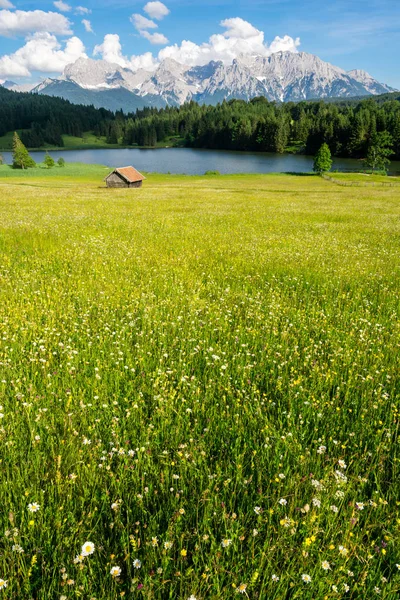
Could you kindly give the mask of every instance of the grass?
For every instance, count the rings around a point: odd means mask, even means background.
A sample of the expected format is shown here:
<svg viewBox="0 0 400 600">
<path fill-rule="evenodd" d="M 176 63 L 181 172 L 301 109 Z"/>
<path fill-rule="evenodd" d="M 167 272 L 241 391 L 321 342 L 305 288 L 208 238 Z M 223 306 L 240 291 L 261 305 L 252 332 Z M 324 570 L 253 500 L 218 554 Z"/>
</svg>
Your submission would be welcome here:
<svg viewBox="0 0 400 600">
<path fill-rule="evenodd" d="M 2 597 L 17 600 L 143 598 L 148 599 L 229 599 L 241 596 L 261 600 L 297 600 L 398 598 L 400 593 L 399 426 L 400 207 L 396 188 L 343 188 L 320 178 L 276 175 L 194 177 L 150 175 L 141 190 L 105 190 L 99 170 L 70 176 L 66 167 L 61 178 L 38 171 L 6 178 L 0 169 L 0 392 L 1 396 L 0 463 L 0 578 L 8 582 Z M 82 557 L 81 547 L 87 540 L 94 544 L 93 553 Z"/>
</svg>

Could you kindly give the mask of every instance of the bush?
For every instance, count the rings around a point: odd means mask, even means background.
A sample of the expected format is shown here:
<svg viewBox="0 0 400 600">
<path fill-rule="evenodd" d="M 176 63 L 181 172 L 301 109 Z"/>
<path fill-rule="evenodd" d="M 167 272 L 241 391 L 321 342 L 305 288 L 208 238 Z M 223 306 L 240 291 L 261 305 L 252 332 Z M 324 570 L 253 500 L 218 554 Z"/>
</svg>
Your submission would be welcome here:
<svg viewBox="0 0 400 600">
<path fill-rule="evenodd" d="M 215 170 L 209 170 L 205 172 L 204 175 L 209 176 L 218 176 L 222 174 L 219 171 Z"/>
<path fill-rule="evenodd" d="M 65 162 L 64 158 L 60 157 L 57 162 L 57 163 L 59 167 L 63 167 L 65 166 Z"/>
</svg>

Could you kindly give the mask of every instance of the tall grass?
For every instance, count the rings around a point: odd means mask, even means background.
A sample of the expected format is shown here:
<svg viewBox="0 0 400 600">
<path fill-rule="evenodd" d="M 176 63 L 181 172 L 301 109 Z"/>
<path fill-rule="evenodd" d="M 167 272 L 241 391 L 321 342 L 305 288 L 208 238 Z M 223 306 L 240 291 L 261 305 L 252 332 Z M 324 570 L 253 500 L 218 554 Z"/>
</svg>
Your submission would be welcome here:
<svg viewBox="0 0 400 600">
<path fill-rule="evenodd" d="M 79 185 L 69 180 L 0 180 L 0 467 L 0 578 L 1 596 L 20 600 L 145 598 L 150 599 L 227 599 L 237 597 L 282 600 L 399 598 L 400 583 L 399 444 L 399 207 L 396 189 L 343 188 L 315 177 L 262 176 L 192 177 L 150 176 L 141 190 L 105 190 L 99 180 Z M 88 552 L 81 552 L 85 542 L 92 542 Z"/>
</svg>

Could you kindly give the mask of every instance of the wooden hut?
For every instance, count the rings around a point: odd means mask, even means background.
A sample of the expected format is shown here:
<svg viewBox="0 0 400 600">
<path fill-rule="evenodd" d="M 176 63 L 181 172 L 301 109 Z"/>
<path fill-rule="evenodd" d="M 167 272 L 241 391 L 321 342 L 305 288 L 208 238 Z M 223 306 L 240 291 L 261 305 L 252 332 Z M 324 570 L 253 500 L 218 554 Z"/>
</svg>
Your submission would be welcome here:
<svg viewBox="0 0 400 600">
<path fill-rule="evenodd" d="M 137 188 L 142 187 L 142 183 L 146 178 L 132 166 L 126 166 L 128 167 L 117 168 L 112 171 L 105 179 L 107 187 L 114 188 Z"/>
</svg>

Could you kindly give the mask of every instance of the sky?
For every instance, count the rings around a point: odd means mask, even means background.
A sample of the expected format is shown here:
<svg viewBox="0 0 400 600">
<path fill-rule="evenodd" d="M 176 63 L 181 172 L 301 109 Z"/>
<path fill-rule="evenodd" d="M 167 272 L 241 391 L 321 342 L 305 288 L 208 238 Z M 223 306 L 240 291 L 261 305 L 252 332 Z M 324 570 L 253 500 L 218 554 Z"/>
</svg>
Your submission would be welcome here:
<svg viewBox="0 0 400 600">
<path fill-rule="evenodd" d="M 169 57 L 189 65 L 205 64 L 211 60 L 222 60 L 229 64 L 240 52 L 267 55 L 280 50 L 309 52 L 345 70 L 364 69 L 380 81 L 400 89 L 400 0 L 270 0 L 171 0 L 161 1 L 110 0 L 0 0 L 0 80 L 10 80 L 20 83 L 38 82 L 48 76 L 57 77 L 61 75 L 65 66 L 83 56 L 107 60 L 135 70 L 143 68 L 153 71 L 161 60 Z"/>
</svg>

